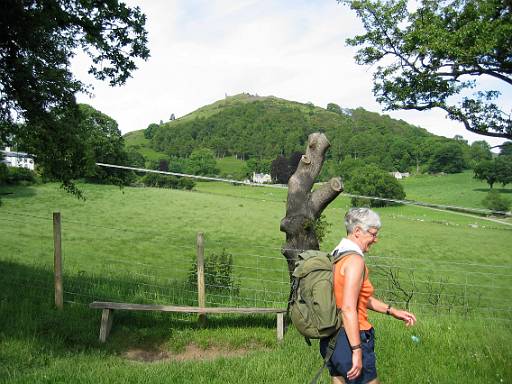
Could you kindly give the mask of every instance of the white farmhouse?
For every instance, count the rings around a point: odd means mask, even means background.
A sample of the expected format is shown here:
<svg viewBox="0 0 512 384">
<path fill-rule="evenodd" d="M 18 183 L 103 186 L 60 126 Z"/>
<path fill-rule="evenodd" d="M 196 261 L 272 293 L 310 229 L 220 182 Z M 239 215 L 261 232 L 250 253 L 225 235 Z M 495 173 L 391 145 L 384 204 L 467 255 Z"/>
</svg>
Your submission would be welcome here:
<svg viewBox="0 0 512 384">
<path fill-rule="evenodd" d="M 401 172 L 396 171 L 394 172 L 390 172 L 390 174 L 394 177 L 399 180 L 410 176 L 410 173 L 408 172 L 401 173 Z"/>
<path fill-rule="evenodd" d="M 255 183 L 263 184 L 266 183 L 270 183 L 272 182 L 271 175 L 267 174 L 257 173 L 253 172 L 252 181 Z"/>
<path fill-rule="evenodd" d="M 29 169 L 33 171 L 35 166 L 34 160 L 32 156 L 26 153 L 22 152 L 15 152 L 11 151 L 9 147 L 6 147 L 5 150 L 0 150 L 0 152 L 3 156 L 3 161 L 8 166 L 12 167 L 25 168 Z"/>
</svg>

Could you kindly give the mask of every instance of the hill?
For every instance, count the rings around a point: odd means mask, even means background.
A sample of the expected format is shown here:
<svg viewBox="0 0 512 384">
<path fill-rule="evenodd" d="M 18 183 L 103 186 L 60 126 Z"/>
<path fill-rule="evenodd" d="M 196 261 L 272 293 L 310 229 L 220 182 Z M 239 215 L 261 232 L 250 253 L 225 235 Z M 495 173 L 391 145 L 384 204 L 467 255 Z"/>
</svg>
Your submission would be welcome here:
<svg viewBox="0 0 512 384">
<path fill-rule="evenodd" d="M 271 96 L 265 97 L 242 94 L 224 99 L 203 107 L 181 118 L 158 125 L 152 125 L 151 132 L 142 130 L 125 135 L 127 145 L 139 151 L 149 160 L 172 157 L 187 158 L 195 148 L 204 147 L 211 149 L 219 159 L 230 155 L 240 159 L 273 159 L 280 155 L 288 156 L 294 152 L 302 152 L 309 134 L 317 131 L 324 132 L 332 143 L 327 160 L 335 164 L 345 159 L 362 159 L 369 163 L 375 163 L 387 170 L 409 171 L 428 164 L 435 151 L 442 144 L 457 143 L 465 153 L 469 148 L 465 142 L 432 135 L 424 129 L 411 125 L 404 121 L 395 119 L 359 108 L 352 110 L 343 109 L 334 104 L 329 104 L 328 110 L 309 103 L 305 104 L 286 100 Z"/>
</svg>

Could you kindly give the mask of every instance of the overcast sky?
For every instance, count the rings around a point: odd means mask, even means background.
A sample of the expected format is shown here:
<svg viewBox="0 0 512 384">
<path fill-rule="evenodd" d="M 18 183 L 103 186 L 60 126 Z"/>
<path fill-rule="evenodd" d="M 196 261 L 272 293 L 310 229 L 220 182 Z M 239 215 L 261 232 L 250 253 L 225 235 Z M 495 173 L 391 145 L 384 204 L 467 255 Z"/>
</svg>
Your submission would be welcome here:
<svg viewBox="0 0 512 384">
<path fill-rule="evenodd" d="M 370 111 L 383 112 L 372 93 L 372 68 L 355 65 L 353 57 L 356 49 L 346 46 L 345 39 L 363 31 L 361 24 L 355 15 L 348 7 L 340 5 L 334 0 L 209 0 L 128 0 L 129 5 L 137 5 L 146 13 L 151 56 L 147 62 L 139 61 L 138 68 L 124 86 L 112 88 L 106 83 L 96 82 L 86 76 L 88 61 L 79 55 L 73 63 L 73 70 L 83 80 L 93 83 L 95 96 L 91 99 L 84 95 L 79 95 L 79 101 L 89 104 L 115 119 L 123 133 L 145 128 L 152 122 L 167 121 L 172 113 L 179 117 L 222 98 L 244 92 L 265 96 L 269 95 L 300 102 L 310 102 L 324 108 L 331 101 L 345 108 L 362 107 Z M 391 116 L 425 128 L 433 133 L 450 137 L 459 134 L 471 142 L 485 139 L 492 145 L 501 144 L 504 140 L 471 134 L 458 123 L 448 120 L 442 111 L 398 111 L 387 113 Z"/>
</svg>

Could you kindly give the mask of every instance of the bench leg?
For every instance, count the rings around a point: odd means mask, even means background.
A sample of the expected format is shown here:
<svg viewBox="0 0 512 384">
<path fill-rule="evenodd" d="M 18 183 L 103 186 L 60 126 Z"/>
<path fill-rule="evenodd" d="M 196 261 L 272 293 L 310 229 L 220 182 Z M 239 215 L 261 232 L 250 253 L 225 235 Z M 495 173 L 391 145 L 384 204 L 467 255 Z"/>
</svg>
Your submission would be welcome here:
<svg viewBox="0 0 512 384">
<path fill-rule="evenodd" d="M 278 313 L 277 316 L 277 339 L 278 341 L 282 341 L 284 337 L 284 313 Z"/>
<path fill-rule="evenodd" d="M 100 329 L 100 333 L 99 338 L 100 342 L 104 343 L 106 340 L 110 332 L 112 326 L 113 314 L 113 310 L 111 309 L 103 309 L 102 314 Z"/>
</svg>

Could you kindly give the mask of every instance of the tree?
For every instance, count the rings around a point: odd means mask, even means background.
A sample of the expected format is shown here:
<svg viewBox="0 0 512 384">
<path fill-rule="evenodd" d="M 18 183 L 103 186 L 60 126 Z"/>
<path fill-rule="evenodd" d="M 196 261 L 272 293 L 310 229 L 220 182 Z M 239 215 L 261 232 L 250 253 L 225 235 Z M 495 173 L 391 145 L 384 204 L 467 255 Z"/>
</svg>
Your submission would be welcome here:
<svg viewBox="0 0 512 384">
<path fill-rule="evenodd" d="M 195 175 L 208 175 L 213 176 L 219 173 L 219 170 L 216 166 L 216 162 L 215 157 L 213 151 L 207 148 L 200 148 L 193 151 L 190 156 L 187 171 Z"/>
<path fill-rule="evenodd" d="M 476 141 L 471 144 L 469 153 L 470 159 L 473 165 L 473 167 L 480 162 L 484 160 L 492 160 L 492 155 L 490 145 L 485 141 Z"/>
<path fill-rule="evenodd" d="M 277 158 L 272 161 L 271 166 L 271 176 L 273 180 L 280 184 L 287 184 L 290 177 L 289 169 L 289 161 L 286 157 L 282 155 L 278 155 Z"/>
<path fill-rule="evenodd" d="M 492 160 L 485 160 L 477 164 L 474 169 L 474 178 L 486 181 L 489 185 L 492 190 L 494 183 L 498 182 L 502 183 L 503 187 L 512 182 L 512 156 L 499 156 Z"/>
<path fill-rule="evenodd" d="M 342 114 L 343 113 L 341 108 L 338 104 L 332 103 L 328 103 L 326 109 L 329 111 L 334 112 L 340 114 Z"/>
<path fill-rule="evenodd" d="M 119 129 L 116 121 L 107 115 L 86 104 L 79 104 L 80 119 L 78 125 L 79 131 L 82 135 L 81 140 L 85 148 L 84 165 L 81 173 L 79 173 L 75 176 L 84 176 L 90 181 L 104 183 L 111 183 L 119 185 L 125 185 L 134 179 L 131 171 L 101 167 L 96 166 L 96 163 L 102 163 L 120 165 L 128 164 L 128 156 L 125 150 L 124 140 Z"/>
<path fill-rule="evenodd" d="M 301 152 L 296 151 L 291 153 L 288 159 L 289 173 L 289 175 L 292 175 L 296 170 L 298 166 L 303 155 L 303 153 Z"/>
<path fill-rule="evenodd" d="M 88 72 L 98 79 L 109 81 L 110 85 L 122 85 L 136 68 L 135 58 L 147 59 L 149 55 L 144 15 L 138 7 L 131 8 L 116 0 L 93 1 L 79 0 L 5 0 L 0 3 L 0 142 L 14 137 L 27 145 L 27 149 L 36 156 L 39 164 L 54 177 L 62 181 L 67 189 L 77 192 L 71 181 L 81 172 L 83 147 L 76 137 L 83 137 L 79 127 L 71 122 L 79 120 L 79 113 L 75 98 L 76 91 L 90 92 L 90 87 L 74 77 L 70 70 L 70 61 L 79 50 L 88 54 L 92 62 Z"/>
<path fill-rule="evenodd" d="M 492 190 L 494 184 L 498 178 L 495 165 L 495 161 L 491 160 L 484 160 L 477 164 L 474 169 L 474 179 L 485 180 Z"/>
<path fill-rule="evenodd" d="M 323 211 L 343 190 L 343 185 L 340 178 L 334 178 L 320 187 L 312 191 L 313 184 L 320 173 L 325 157 L 325 153 L 331 144 L 323 133 L 316 132 L 309 135 L 305 155 L 301 159 L 295 172 L 288 180 L 288 192 L 286 210 L 286 216 L 281 220 L 280 230 L 286 234 L 286 242 L 282 248 L 282 253 L 287 261 L 290 277 L 294 269 L 298 254 L 304 250 L 319 249 L 319 238 L 325 226 L 321 217 Z"/>
<path fill-rule="evenodd" d="M 159 127 L 159 125 L 154 123 L 152 123 L 148 125 L 148 126 L 144 131 L 144 137 L 147 139 L 152 139 L 155 134 L 156 131 Z"/>
<path fill-rule="evenodd" d="M 463 152 L 461 145 L 457 143 L 447 143 L 441 145 L 437 147 L 432 155 L 429 166 L 429 171 L 435 173 L 441 172 L 450 173 L 457 173 L 461 172 L 465 167 Z"/>
<path fill-rule="evenodd" d="M 512 156 L 498 156 L 495 160 L 495 167 L 497 175 L 497 181 L 501 183 L 504 188 L 507 184 L 512 183 Z"/>
<path fill-rule="evenodd" d="M 512 156 L 512 141 L 507 141 L 501 145 L 500 156 Z"/>
<path fill-rule="evenodd" d="M 495 89 L 488 89 L 475 81 L 480 77 L 490 77 L 505 86 L 512 86 L 512 2 L 500 0 L 449 0 L 443 1 L 423 0 L 414 11 L 407 11 L 408 0 L 338 0 L 351 6 L 363 23 L 367 33 L 346 40 L 349 45 L 361 47 L 355 57 L 357 64 L 376 66 L 373 91 L 377 99 L 387 110 L 406 109 L 424 110 L 438 108 L 445 110 L 451 119 L 462 122 L 467 130 L 480 134 L 495 137 L 512 138 L 512 122 L 509 111 L 502 111 L 499 105 L 500 92 Z M 462 96 L 476 86 L 481 89 L 471 96 Z M 455 100 L 454 96 L 460 96 L 459 101 Z"/>
<path fill-rule="evenodd" d="M 356 169 L 352 174 L 346 185 L 347 192 L 351 194 L 368 196 L 382 198 L 401 200 L 405 198 L 405 193 L 403 187 L 395 178 L 385 171 L 374 165 L 368 165 Z M 352 206 L 359 206 L 382 207 L 393 204 L 387 201 L 361 198 L 357 197 L 352 197 Z"/>
</svg>

